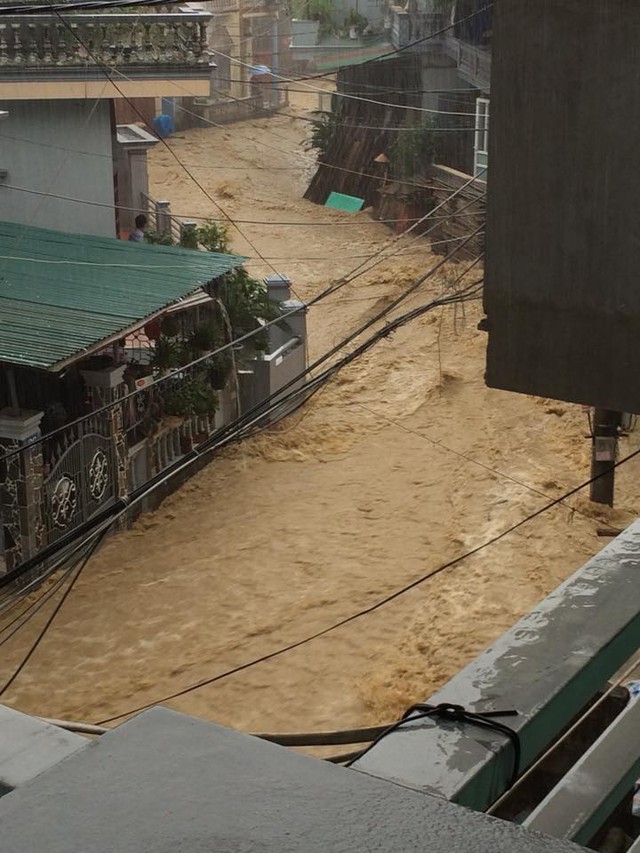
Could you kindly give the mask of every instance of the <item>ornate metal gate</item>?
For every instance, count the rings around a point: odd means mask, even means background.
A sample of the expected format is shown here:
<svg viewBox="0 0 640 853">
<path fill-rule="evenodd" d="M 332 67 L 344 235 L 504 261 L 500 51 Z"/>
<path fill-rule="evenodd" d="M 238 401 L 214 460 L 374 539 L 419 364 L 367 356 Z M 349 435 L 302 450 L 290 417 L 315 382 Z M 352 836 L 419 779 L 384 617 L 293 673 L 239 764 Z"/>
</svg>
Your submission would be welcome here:
<svg viewBox="0 0 640 853">
<path fill-rule="evenodd" d="M 109 419 L 107 413 L 90 418 L 55 437 L 56 444 L 48 446 L 49 472 L 44 480 L 44 522 L 46 543 L 50 543 L 92 516 L 96 511 L 114 500 L 116 493 L 116 464 L 113 443 L 109 433 Z"/>
</svg>

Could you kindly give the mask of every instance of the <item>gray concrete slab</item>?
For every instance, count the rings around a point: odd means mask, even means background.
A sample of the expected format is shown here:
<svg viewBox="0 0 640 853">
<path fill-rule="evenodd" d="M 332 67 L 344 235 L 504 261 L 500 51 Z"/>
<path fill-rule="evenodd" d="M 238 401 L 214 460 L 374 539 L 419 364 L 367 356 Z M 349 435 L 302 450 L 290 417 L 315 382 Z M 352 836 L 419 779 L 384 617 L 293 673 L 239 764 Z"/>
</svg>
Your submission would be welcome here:
<svg viewBox="0 0 640 853">
<path fill-rule="evenodd" d="M 21 713 L 5 706 L 0 706 L 0 795 L 27 782 L 89 744 L 87 738 L 68 732 L 30 716 Z"/>
<path fill-rule="evenodd" d="M 525 827 L 585 845 L 590 841 L 622 799 L 633 787 L 640 774 L 640 751 L 638 747 L 638 735 L 640 731 L 640 702 L 631 702 L 524 822 Z"/>
<path fill-rule="evenodd" d="M 640 645 L 640 522 L 636 522 L 565 582 L 430 699 L 429 703 L 456 703 L 474 711 L 516 709 L 519 715 L 502 721 L 519 733 L 522 745 L 521 769 L 528 767 Z M 354 766 L 359 770 L 458 802 L 483 811 L 507 789 L 513 765 L 513 748 L 505 736 L 465 724 L 423 721 L 411 724 L 385 738 Z"/>
<path fill-rule="evenodd" d="M 159 853 L 397 853 L 570 853 L 580 848 L 344 768 L 309 758 L 263 741 L 164 709 L 154 709 L 108 734 L 72 758 L 0 800 L 1 853 Z"/>
</svg>

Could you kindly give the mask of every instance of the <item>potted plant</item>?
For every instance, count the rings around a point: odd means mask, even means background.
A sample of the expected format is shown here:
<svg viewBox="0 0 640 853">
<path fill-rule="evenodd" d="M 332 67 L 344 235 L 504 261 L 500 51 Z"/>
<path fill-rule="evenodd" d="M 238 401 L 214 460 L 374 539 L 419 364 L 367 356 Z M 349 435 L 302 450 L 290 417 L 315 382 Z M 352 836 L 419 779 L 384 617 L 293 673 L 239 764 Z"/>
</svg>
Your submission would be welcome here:
<svg viewBox="0 0 640 853">
<path fill-rule="evenodd" d="M 164 375 L 170 370 L 179 367 L 181 362 L 181 349 L 178 342 L 165 336 L 161 334 L 156 342 L 153 355 L 151 359 L 151 364 L 153 368 L 159 371 L 160 375 Z"/>
<path fill-rule="evenodd" d="M 225 351 L 213 357 L 208 372 L 208 376 L 211 388 L 217 390 L 222 390 L 226 387 L 232 367 L 233 362 L 230 350 Z"/>
</svg>

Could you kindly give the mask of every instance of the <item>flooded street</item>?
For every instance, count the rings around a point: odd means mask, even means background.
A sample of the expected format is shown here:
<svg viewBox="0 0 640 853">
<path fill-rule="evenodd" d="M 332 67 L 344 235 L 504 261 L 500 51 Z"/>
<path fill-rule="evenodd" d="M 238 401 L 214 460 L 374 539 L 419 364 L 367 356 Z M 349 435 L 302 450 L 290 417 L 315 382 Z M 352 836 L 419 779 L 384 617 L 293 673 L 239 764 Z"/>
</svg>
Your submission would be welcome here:
<svg viewBox="0 0 640 853">
<path fill-rule="evenodd" d="M 588 421 L 581 407 L 495 391 L 483 386 L 485 334 L 477 330 L 482 308 L 476 303 L 434 311 L 398 330 L 342 372 L 305 407 L 277 427 L 221 454 L 153 513 L 140 518 L 132 530 L 113 536 L 88 566 L 42 644 L 2 701 L 29 713 L 96 723 L 289 644 L 335 623 L 490 538 L 589 476 Z M 593 510 L 585 494 L 550 512 L 380 609 L 295 650 L 169 703 L 171 707 L 244 730 L 289 731 L 347 727 L 392 719 L 411 701 L 424 699 L 607 542 L 595 534 L 599 526 L 627 524 L 640 507 L 636 461 L 619 470 L 617 510 Z M 229 216 L 242 221 L 243 236 L 230 230 L 233 250 L 249 257 L 248 269 L 259 278 L 275 269 L 290 276 L 297 295 L 306 300 L 393 238 L 365 212 L 349 216 L 301 200 L 314 158 L 300 146 L 308 131 L 307 119 L 316 103 L 299 96 L 286 115 L 179 133 L 168 143 Z M 404 250 L 309 310 L 309 354 L 317 357 L 397 295 L 438 260 L 423 242 L 404 239 Z M 170 200 L 175 214 L 221 215 L 165 149 L 158 145 L 151 155 L 152 195 Z M 10 675 L 50 613 L 48 605 L 2 651 L 2 676 Z M 465 268 L 463 263 L 425 283 L 400 310 L 424 304 Z M 637 434 L 622 442 L 622 455 L 637 445 Z"/>
</svg>

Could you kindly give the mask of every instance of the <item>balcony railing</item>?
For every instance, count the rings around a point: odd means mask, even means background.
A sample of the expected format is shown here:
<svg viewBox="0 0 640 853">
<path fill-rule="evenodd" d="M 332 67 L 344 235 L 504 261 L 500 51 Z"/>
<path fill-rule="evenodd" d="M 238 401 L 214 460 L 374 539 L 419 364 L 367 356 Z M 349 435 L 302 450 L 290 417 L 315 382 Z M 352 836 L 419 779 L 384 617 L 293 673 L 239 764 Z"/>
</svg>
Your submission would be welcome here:
<svg viewBox="0 0 640 853">
<path fill-rule="evenodd" d="M 491 52 L 490 48 L 477 47 L 448 35 L 444 40 L 444 47 L 447 54 L 456 61 L 460 73 L 470 82 L 479 89 L 488 92 L 490 87 L 491 65 Z"/>
<path fill-rule="evenodd" d="M 207 12 L 194 12 L 163 14 L 81 14 L 65 15 L 64 21 L 53 15 L 13 15 L 0 17 L 0 76 L 13 69 L 66 68 L 85 68 L 97 61 L 109 66 L 127 67 L 168 65 L 183 66 L 207 66 L 209 61 L 207 50 L 206 26 L 210 16 Z"/>
</svg>

